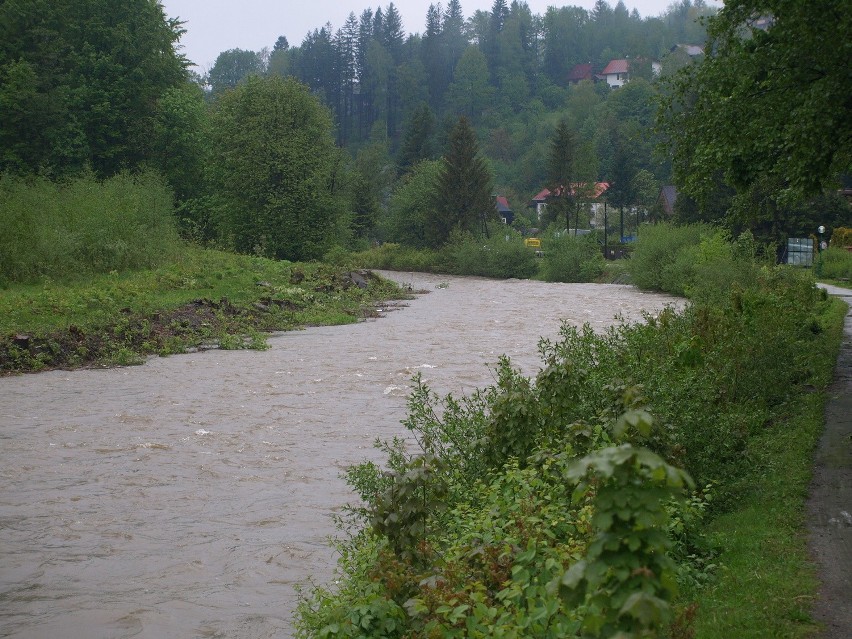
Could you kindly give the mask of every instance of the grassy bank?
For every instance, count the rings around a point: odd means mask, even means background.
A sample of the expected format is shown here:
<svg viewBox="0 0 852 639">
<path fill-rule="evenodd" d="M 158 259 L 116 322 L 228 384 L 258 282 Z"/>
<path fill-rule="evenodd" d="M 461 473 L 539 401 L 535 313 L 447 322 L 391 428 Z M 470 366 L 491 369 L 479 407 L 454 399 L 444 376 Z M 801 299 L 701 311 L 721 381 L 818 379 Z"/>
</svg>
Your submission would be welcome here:
<svg viewBox="0 0 852 639">
<path fill-rule="evenodd" d="M 266 331 L 290 330 L 309 325 L 329 325 L 353 322 L 372 313 L 371 306 L 381 300 L 400 298 L 401 294 L 395 285 L 372 277 L 317 263 L 301 264 L 274 261 L 187 246 L 175 260 L 154 269 L 84 276 L 57 282 L 47 279 L 38 284 L 12 284 L 0 291 L 0 373 L 11 373 L 84 366 L 139 363 L 146 355 L 168 355 L 198 348 L 264 348 Z"/>
<path fill-rule="evenodd" d="M 813 455 L 824 426 L 825 391 L 820 390 L 830 383 L 842 336 L 846 305 L 835 300 L 823 315 L 824 339 L 815 343 L 812 352 L 814 391 L 796 395 L 796 400 L 781 407 L 779 413 L 785 417 L 777 423 L 777 428 L 760 433 L 750 444 L 749 455 L 753 461 L 753 471 L 745 479 L 748 486 L 736 508 L 719 516 L 710 523 L 707 533 L 714 546 L 724 550 L 719 557 L 721 567 L 718 577 L 710 587 L 686 594 L 700 601 L 696 623 L 696 637 L 703 639 L 754 638 L 795 638 L 812 636 L 817 629 L 809 614 L 816 592 L 816 574 L 807 552 L 804 503 L 807 498 L 812 471 Z"/>
</svg>

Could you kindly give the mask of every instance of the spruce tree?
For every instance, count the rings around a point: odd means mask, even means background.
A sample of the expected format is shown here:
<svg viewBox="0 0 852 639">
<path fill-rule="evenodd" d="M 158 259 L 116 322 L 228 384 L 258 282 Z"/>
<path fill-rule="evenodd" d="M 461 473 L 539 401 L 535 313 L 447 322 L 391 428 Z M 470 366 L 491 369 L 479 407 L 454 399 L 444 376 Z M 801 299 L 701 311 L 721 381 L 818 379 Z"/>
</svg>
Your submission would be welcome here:
<svg viewBox="0 0 852 639">
<path fill-rule="evenodd" d="M 412 115 L 405 133 L 403 143 L 399 153 L 398 166 L 400 175 L 406 173 L 420 161 L 433 158 L 433 141 L 435 130 L 435 118 L 427 103 L 422 103 Z"/>
<path fill-rule="evenodd" d="M 576 187 L 577 141 L 576 136 L 566 120 L 561 120 L 552 138 L 548 166 L 549 181 L 548 186 L 551 193 L 548 199 L 548 206 L 554 209 L 553 213 L 554 217 L 564 214 L 566 230 L 570 228 L 570 215 L 573 209 L 574 191 Z"/>
<path fill-rule="evenodd" d="M 478 145 L 475 134 L 467 118 L 461 117 L 449 136 L 448 147 L 443 159 L 443 167 L 436 183 L 435 210 L 428 224 L 428 234 L 431 246 L 438 247 L 445 243 L 454 229 L 476 234 L 487 233 L 486 221 L 496 218 L 496 211 L 492 194 L 492 179 L 488 167 L 478 153 Z"/>
</svg>

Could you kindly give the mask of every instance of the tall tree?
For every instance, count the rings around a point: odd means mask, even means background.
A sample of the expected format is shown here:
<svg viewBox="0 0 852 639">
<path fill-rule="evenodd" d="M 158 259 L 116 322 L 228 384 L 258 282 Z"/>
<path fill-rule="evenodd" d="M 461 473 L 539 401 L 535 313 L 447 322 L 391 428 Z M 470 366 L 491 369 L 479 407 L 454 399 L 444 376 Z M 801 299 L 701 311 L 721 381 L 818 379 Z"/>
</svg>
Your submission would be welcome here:
<svg viewBox="0 0 852 639">
<path fill-rule="evenodd" d="M 222 238 L 240 252 L 255 253 L 276 259 L 307 260 L 320 258 L 330 246 L 332 231 L 341 213 L 341 205 L 332 188 L 340 157 L 332 138 L 332 123 L 330 114 L 304 86 L 292 78 L 252 76 L 216 101 L 212 116 L 211 137 L 213 152 L 210 178 L 220 202 Z"/>
<path fill-rule="evenodd" d="M 418 109 L 414 112 L 408 124 L 399 156 L 398 164 L 400 173 L 404 174 L 422 160 L 432 159 L 435 130 L 435 118 L 428 104 L 422 103 Z"/>
<path fill-rule="evenodd" d="M 385 10 L 382 25 L 381 37 L 382 43 L 393 58 L 395 64 L 401 63 L 405 35 L 401 17 L 393 2 L 391 2 Z"/>
<path fill-rule="evenodd" d="M 469 40 L 465 33 L 465 21 L 460 0 L 449 0 L 443 17 L 442 30 L 443 42 L 447 52 L 446 66 L 447 84 L 451 77 L 459 60 L 469 45 Z"/>
<path fill-rule="evenodd" d="M 430 105 L 437 106 L 448 84 L 447 74 L 445 72 L 445 58 L 447 54 L 442 38 L 441 5 L 430 4 L 427 12 L 425 29 L 422 40 L 421 54 L 428 76 L 428 84 Z"/>
<path fill-rule="evenodd" d="M 88 165 L 102 176 L 143 163 L 150 155 L 159 101 L 167 90 L 178 86 L 187 79 L 187 60 L 174 50 L 183 31 L 180 20 L 166 18 L 162 4 L 149 0 L 5 0 L 0 7 L 0 171 L 69 173 Z"/>
<path fill-rule="evenodd" d="M 238 49 L 230 49 L 219 54 L 213 66 L 207 74 L 207 80 L 211 88 L 212 95 L 218 95 L 229 89 L 233 89 L 240 82 L 249 76 L 260 74 L 263 70 L 260 56 L 254 51 Z"/>
<path fill-rule="evenodd" d="M 592 56 L 589 42 L 590 38 L 589 16 L 585 9 L 578 7 L 549 7 L 543 19 L 544 42 L 543 72 L 554 84 L 563 85 L 567 82 L 567 74 L 574 65 L 591 62 Z"/>
<path fill-rule="evenodd" d="M 273 52 L 283 51 L 287 51 L 289 48 L 289 43 L 286 37 L 282 35 L 277 38 L 275 43 L 273 47 Z"/>
<path fill-rule="evenodd" d="M 335 45 L 337 53 L 337 67 L 341 83 L 340 98 L 337 110 L 340 143 L 345 145 L 350 138 L 355 107 L 355 100 L 357 77 L 358 22 L 354 13 L 350 13 L 344 25 L 337 33 L 335 39 Z"/>
<path fill-rule="evenodd" d="M 635 150 L 632 144 L 629 126 L 619 126 L 615 119 L 610 119 L 607 125 L 610 146 L 609 151 L 609 160 L 606 172 L 606 180 L 610 185 L 606 195 L 609 203 L 619 209 L 619 216 L 620 238 L 625 238 L 624 208 L 633 205 L 636 200 L 635 184 L 634 179 L 637 171 Z"/>
<path fill-rule="evenodd" d="M 483 159 L 479 156 L 477 139 L 469 121 L 462 115 L 450 134 L 442 168 L 437 183 L 434 215 L 430 218 L 427 231 L 431 246 L 437 247 L 445 243 L 454 229 L 477 234 L 481 232 L 487 233 L 487 221 L 496 217 L 496 209 L 492 194 L 492 177 Z"/>
<path fill-rule="evenodd" d="M 721 170 L 727 183 L 744 192 L 764 177 L 780 184 L 791 198 L 816 193 L 826 186 L 835 184 L 839 174 L 852 172 L 852 96 L 849 73 L 852 14 L 843 0 L 815 0 L 811 2 L 793 2 L 789 0 L 728 0 L 715 18 L 710 18 L 708 54 L 700 64 L 684 68 L 674 86 L 674 98 L 666 104 L 662 122 L 673 142 L 675 178 L 683 190 L 700 200 L 711 191 L 713 172 Z"/>
<path fill-rule="evenodd" d="M 547 204 L 554 217 L 564 214 L 566 230 L 571 227 L 570 216 L 575 210 L 575 201 L 579 186 L 577 175 L 578 141 L 575 133 L 567 121 L 563 118 L 558 125 L 551 140 L 548 168 L 548 189 L 551 194 L 548 198 Z"/>
<path fill-rule="evenodd" d="M 208 129 L 208 110 L 205 105 L 201 87 L 195 83 L 187 82 L 180 86 L 168 89 L 161 98 L 153 138 L 150 162 L 165 176 L 175 195 L 177 217 L 183 234 L 198 240 L 212 240 L 214 231 L 208 208 L 200 201 L 206 195 L 205 173 L 209 158 Z"/>
<path fill-rule="evenodd" d="M 500 60 L 500 53 L 501 43 L 500 34 L 502 33 L 508 14 L 508 8 L 506 0 L 494 0 L 489 17 L 487 30 L 484 41 L 480 45 L 488 61 L 489 68 L 493 77 L 496 77 Z"/>
<path fill-rule="evenodd" d="M 478 122 L 484 112 L 488 107 L 495 89 L 489 84 L 487 63 L 485 57 L 477 47 L 470 45 L 459 61 L 451 84 L 448 91 L 446 103 L 448 109 L 453 113 L 466 116 L 474 122 Z"/>
<path fill-rule="evenodd" d="M 430 245 L 428 231 L 433 210 L 435 187 L 444 164 L 439 160 L 427 160 L 419 163 L 399 181 L 389 200 L 387 213 L 380 226 L 384 241 L 399 243 L 416 248 L 426 248 Z"/>
</svg>

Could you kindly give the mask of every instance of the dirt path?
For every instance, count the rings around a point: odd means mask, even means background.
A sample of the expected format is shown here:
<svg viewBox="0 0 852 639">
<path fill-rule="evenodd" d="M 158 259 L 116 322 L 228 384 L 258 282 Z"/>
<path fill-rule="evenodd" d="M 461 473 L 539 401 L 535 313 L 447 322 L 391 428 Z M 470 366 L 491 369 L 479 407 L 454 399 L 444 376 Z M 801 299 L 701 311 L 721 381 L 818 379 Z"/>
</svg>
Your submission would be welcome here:
<svg viewBox="0 0 852 639">
<path fill-rule="evenodd" d="M 843 342 L 836 366 L 834 382 L 830 388 L 825 414 L 825 428 L 815 456 L 815 466 L 808 503 L 809 539 L 811 553 L 819 568 L 820 587 L 818 599 L 814 608 L 814 618 L 825 626 L 821 639 L 845 639 L 852 636 L 852 290 L 822 285 L 830 293 L 843 298 L 851 306 L 846 318 Z"/>
</svg>

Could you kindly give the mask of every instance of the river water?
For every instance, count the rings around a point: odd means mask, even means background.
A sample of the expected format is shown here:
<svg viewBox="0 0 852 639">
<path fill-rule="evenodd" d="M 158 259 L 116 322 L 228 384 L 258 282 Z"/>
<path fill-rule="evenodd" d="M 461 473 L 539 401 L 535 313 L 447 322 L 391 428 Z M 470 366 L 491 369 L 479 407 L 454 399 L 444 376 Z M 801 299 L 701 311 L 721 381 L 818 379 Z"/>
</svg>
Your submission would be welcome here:
<svg viewBox="0 0 852 639">
<path fill-rule="evenodd" d="M 405 400 L 412 376 L 419 372 L 436 392 L 460 395 L 493 382 L 492 366 L 503 352 L 530 376 L 538 370 L 538 337 L 556 337 L 561 321 L 603 329 L 618 315 L 631 320 L 675 302 L 666 296 L 642 293 L 628 286 L 504 281 L 404 273 L 382 273 L 417 290 L 428 291 L 381 318 L 349 326 L 315 328 L 272 336 L 269 351 L 210 351 L 150 360 L 141 366 L 100 370 L 60 371 L 0 379 L 0 637 L 82 639 L 218 637 L 255 639 L 291 636 L 297 586 L 332 579 L 335 557 L 326 540 L 335 530 L 331 516 L 353 498 L 339 474 L 350 465 L 377 456 L 372 441 L 404 434 Z"/>
</svg>

